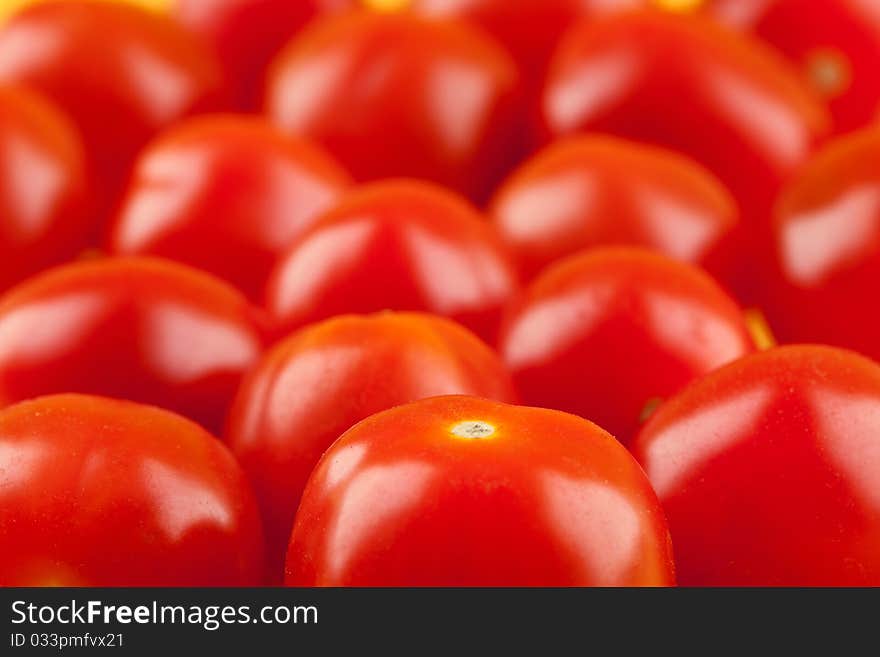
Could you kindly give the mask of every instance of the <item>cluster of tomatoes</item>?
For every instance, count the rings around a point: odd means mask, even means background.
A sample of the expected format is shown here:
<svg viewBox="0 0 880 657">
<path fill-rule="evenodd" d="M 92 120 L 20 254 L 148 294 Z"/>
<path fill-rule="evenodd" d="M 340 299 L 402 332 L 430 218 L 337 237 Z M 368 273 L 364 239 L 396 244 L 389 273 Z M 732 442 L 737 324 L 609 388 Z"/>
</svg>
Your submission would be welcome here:
<svg viewBox="0 0 880 657">
<path fill-rule="evenodd" d="M 0 22 L 0 585 L 880 585 L 880 364 L 880 122 L 880 19 L 880 7 L 854 0 L 170 0 L 26 0 Z"/>
</svg>

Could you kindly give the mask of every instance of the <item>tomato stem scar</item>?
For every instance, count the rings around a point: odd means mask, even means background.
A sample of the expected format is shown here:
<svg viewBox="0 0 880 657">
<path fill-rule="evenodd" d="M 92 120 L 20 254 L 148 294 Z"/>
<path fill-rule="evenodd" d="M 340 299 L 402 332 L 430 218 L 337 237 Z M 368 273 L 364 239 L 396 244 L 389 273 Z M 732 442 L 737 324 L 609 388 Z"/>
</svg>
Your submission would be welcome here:
<svg viewBox="0 0 880 657">
<path fill-rule="evenodd" d="M 483 421 L 464 421 L 452 427 L 451 432 L 454 435 L 462 438 L 477 439 L 488 437 L 495 433 L 495 427 Z"/>
</svg>

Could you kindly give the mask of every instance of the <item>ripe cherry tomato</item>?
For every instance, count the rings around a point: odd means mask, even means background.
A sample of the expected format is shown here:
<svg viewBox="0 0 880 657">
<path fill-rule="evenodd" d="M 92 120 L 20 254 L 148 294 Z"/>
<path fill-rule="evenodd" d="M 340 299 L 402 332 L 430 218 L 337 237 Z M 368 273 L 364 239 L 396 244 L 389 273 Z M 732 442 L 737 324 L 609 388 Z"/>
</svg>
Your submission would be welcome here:
<svg viewBox="0 0 880 657">
<path fill-rule="evenodd" d="M 703 265 L 730 283 L 729 260 L 733 255 L 733 238 L 738 219 L 737 205 L 728 192 L 710 173 L 694 162 L 670 151 L 610 137 L 590 136 L 561 140 L 548 147 L 520 166 L 495 195 L 490 212 L 501 236 L 517 257 L 523 277 L 531 278 L 550 263 L 585 248 L 604 245 L 625 244 L 651 247 L 677 259 Z"/>
<path fill-rule="evenodd" d="M 724 0 L 713 0 L 708 9 L 714 17 L 730 25 L 748 30 L 781 51 L 798 67 L 815 90 L 829 102 L 837 130 L 845 132 L 864 126 L 877 118 L 880 107 L 880 5 L 869 0 Z"/>
<path fill-rule="evenodd" d="M 744 231 L 737 294 L 750 301 L 771 258 L 770 218 L 772 203 L 782 183 L 807 159 L 817 139 L 827 131 L 828 119 L 825 109 L 783 59 L 755 40 L 715 25 L 706 19 L 655 12 L 633 12 L 583 24 L 569 32 L 554 57 L 543 99 L 545 130 L 555 136 L 584 131 L 605 132 L 670 148 L 696 159 L 712 171 L 731 190 L 740 205 Z"/>
<path fill-rule="evenodd" d="M 263 95 L 265 73 L 271 61 L 279 52 L 288 40 L 313 19 L 327 12 L 339 10 L 357 4 L 355 0 L 173 0 L 173 12 L 182 24 L 210 44 L 221 61 L 237 107 L 243 110 L 259 109 Z"/>
<path fill-rule="evenodd" d="M 745 358 L 703 378 L 661 407 L 643 430 L 633 447 L 666 508 L 673 538 L 680 583 L 686 585 L 880 586 L 880 407 L 880 366 L 851 352 L 820 346 L 782 347 Z"/>
<path fill-rule="evenodd" d="M 41 395 L 59 392 L 91 393 L 157 405 L 195 419 L 215 434 L 219 434 L 229 405 L 244 372 L 259 359 L 262 339 L 255 325 L 255 315 L 244 297 L 213 277 L 175 263 L 148 259 L 112 259 L 80 262 L 50 270 L 23 283 L 0 298 L 0 406 Z"/>
<path fill-rule="evenodd" d="M 880 277 L 880 173 L 876 164 L 880 158 L 880 129 L 875 128 L 841 138 L 831 143 L 812 160 L 780 197 L 775 225 L 780 278 L 777 285 L 769 287 L 767 300 L 764 306 L 776 334 L 786 341 L 814 341 L 850 347 L 880 360 L 880 313 L 871 299 L 875 298 Z"/>
<path fill-rule="evenodd" d="M 110 236 L 109 251 L 121 254 L 154 254 L 184 262 L 210 272 L 234 284 L 253 299 L 260 300 L 268 277 L 282 251 L 340 196 L 350 182 L 348 175 L 320 149 L 304 141 L 288 138 L 257 118 L 217 116 L 193 119 L 169 130 L 146 150 L 137 163 L 130 186 Z"/>
<path fill-rule="evenodd" d="M 315 324 L 291 336 L 268 353 L 244 382 L 233 409 L 227 434 L 228 442 L 253 483 L 262 512 L 266 532 L 270 573 L 281 581 L 285 555 L 299 501 L 306 481 L 323 452 L 347 429 L 375 412 L 426 397 L 448 394 L 467 394 L 514 402 L 513 386 L 500 358 L 473 334 L 451 321 L 428 315 L 405 313 L 384 313 L 368 316 L 344 316 Z"/>
<path fill-rule="evenodd" d="M 197 425 L 167 411 L 128 402 L 78 395 L 58 395 L 25 402 L 0 411 L 0 586 L 238 586 L 262 583 L 262 540 L 258 509 L 243 473 L 224 445 Z"/>
<path fill-rule="evenodd" d="M 539 89 L 543 81 L 547 65 L 558 42 L 568 28 L 581 19 L 592 19 L 607 13 L 645 6 L 648 0 L 413 0 L 412 7 L 427 16 L 450 18 L 464 18 L 482 27 L 499 40 L 515 58 L 531 89 Z"/>
<path fill-rule="evenodd" d="M 506 586 L 669 585 L 674 583 L 671 547 L 663 513 L 645 477 L 627 451 L 596 425 L 571 415 L 545 409 L 518 407 L 472 397 L 454 396 L 422 400 L 373 415 L 344 434 L 323 457 L 309 481 L 297 515 L 287 559 L 286 582 L 293 585 L 348 586 Z"/>
<path fill-rule="evenodd" d="M 87 238 L 93 231 L 92 220 L 87 204 L 88 194 L 84 152 L 75 129 L 66 118 L 42 98 L 21 89 L 0 86 L 0 292 L 43 268 L 73 257 L 86 244 Z"/>
<path fill-rule="evenodd" d="M 156 132 L 188 113 L 211 107 L 216 103 L 222 84 L 219 68 L 212 56 L 169 18 L 145 9 L 129 5 L 85 0 L 55 0 L 27 7 L 0 28 L 0 81 L 26 84 L 42 92 L 61 106 L 77 124 L 85 143 L 95 179 L 100 185 L 99 213 L 106 219 L 118 199 L 136 153 Z"/>
<path fill-rule="evenodd" d="M 521 131 L 518 74 L 513 60 L 490 38 L 464 24 L 452 21 L 432 21 L 407 13 L 386 14 L 354 12 L 316 22 L 292 41 L 275 62 L 268 81 L 267 112 L 288 133 L 310 137 L 325 145 L 358 180 L 405 176 L 427 179 L 449 186 L 477 200 L 484 200 L 520 152 Z"/>
<path fill-rule="evenodd" d="M 426 311 L 455 319 L 491 342 L 497 330 L 502 308 L 518 289 L 516 272 L 503 246 L 483 217 L 460 197 L 428 183 L 399 180 L 374 183 L 354 191 L 295 242 L 269 280 L 266 297 L 269 311 L 282 328 L 289 330 L 320 319 L 351 312 L 371 312 L 385 309 Z"/>
<path fill-rule="evenodd" d="M 646 250 L 607 247 L 575 255 L 551 267 L 534 281 L 504 322 L 499 349 L 514 377 L 514 382 L 525 403 L 575 413 L 595 422 L 626 444 L 634 437 L 644 413 L 659 400 L 669 396 L 697 377 L 754 349 L 741 310 L 708 275 L 696 268 Z"/>
</svg>

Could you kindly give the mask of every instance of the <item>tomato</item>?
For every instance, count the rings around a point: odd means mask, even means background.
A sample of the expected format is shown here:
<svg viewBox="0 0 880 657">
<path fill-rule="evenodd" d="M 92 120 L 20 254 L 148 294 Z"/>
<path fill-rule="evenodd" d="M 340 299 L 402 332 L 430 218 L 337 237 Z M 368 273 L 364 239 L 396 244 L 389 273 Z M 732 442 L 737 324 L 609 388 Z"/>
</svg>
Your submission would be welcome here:
<svg viewBox="0 0 880 657">
<path fill-rule="evenodd" d="M 627 451 L 596 425 L 574 416 L 545 409 L 518 407 L 473 397 L 451 396 L 418 401 L 373 415 L 344 434 L 324 455 L 308 483 L 296 519 L 286 563 L 286 584 L 301 586 L 660 586 L 674 584 L 671 546 L 663 513 L 644 475 Z"/>
<path fill-rule="evenodd" d="M 371 184 L 350 193 L 291 246 L 270 278 L 267 288 L 267 307 L 279 326 L 288 330 L 338 314 L 371 312 L 385 309 L 425 311 L 453 318 L 492 342 L 505 304 L 518 290 L 517 274 L 502 244 L 483 217 L 463 199 L 434 185 L 415 181 L 395 180 Z"/>
<path fill-rule="evenodd" d="M 634 451 L 662 500 L 671 525 L 680 584 L 688 585 L 880 586 L 880 448 L 880 366 L 853 353 L 824 346 L 782 347 L 742 359 L 698 381 L 659 409 L 636 440 Z"/>
<path fill-rule="evenodd" d="M 258 511 L 245 476 L 223 444 L 195 424 L 164 410 L 105 398 L 75 395 L 59 395 L 23 402 L 0 412 L 0 586 L 238 586 L 262 583 L 262 539 Z"/>
<path fill-rule="evenodd" d="M 310 21 L 326 12 L 335 11 L 354 5 L 354 0 L 173 0 L 173 12 L 182 24 L 209 44 L 218 55 L 232 91 L 236 106 L 243 110 L 257 110 L 261 104 L 266 72 L 272 59 L 279 53 L 287 41 Z"/>
<path fill-rule="evenodd" d="M 258 118 L 235 117 L 230 115 L 191 119 L 167 131 L 141 155 L 109 240 L 109 251 L 119 254 L 153 254 L 184 262 L 210 272 L 237 286 L 255 301 L 261 299 L 266 280 L 281 253 L 313 222 L 317 215 L 335 202 L 350 182 L 348 175 L 320 149 L 304 141 L 286 137 Z"/>
<path fill-rule="evenodd" d="M 604 136 L 587 136 L 564 139 L 549 146 L 519 167 L 494 196 L 490 212 L 501 236 L 517 257 L 523 277 L 532 278 L 547 265 L 585 248 L 604 245 L 625 244 L 650 247 L 681 260 L 705 266 L 722 279 L 734 282 L 728 270 L 735 251 L 734 234 L 739 219 L 737 206 L 728 192 L 710 173 L 694 162 L 670 151 Z"/>
<path fill-rule="evenodd" d="M 477 200 L 484 200 L 520 153 L 521 131 L 518 72 L 511 58 L 492 40 L 463 23 L 423 19 L 408 13 L 353 12 L 314 23 L 293 40 L 273 64 L 267 87 L 267 113 L 287 132 L 312 138 L 325 146 L 359 181 L 402 176 L 429 179 L 453 188 Z"/>
<path fill-rule="evenodd" d="M 753 346 L 743 315 L 733 300 L 707 275 L 698 269 L 646 250 L 626 248 L 605 248 L 574 255 L 549 268 L 531 284 L 504 322 L 499 343 L 502 355 L 513 374 L 516 387 L 525 403 L 575 413 L 597 423 L 627 445 L 634 436 L 644 413 L 659 400 L 668 397 L 694 379 L 753 350 Z"/>
<path fill-rule="evenodd" d="M 811 161 L 784 192 L 778 204 L 775 228 L 779 267 L 777 284 L 769 286 L 764 308 L 777 335 L 785 341 L 816 341 L 853 348 L 880 360 L 880 314 L 871 299 L 876 298 L 877 282 L 880 278 L 880 173 L 876 168 L 880 155 L 880 129 L 874 128 L 834 140 Z"/>
<path fill-rule="evenodd" d="M 722 22 L 749 31 L 780 50 L 797 66 L 814 89 L 828 101 L 838 131 L 847 132 L 873 122 L 880 109 L 880 6 L 870 0 L 774 0 L 714 0 L 709 6 L 710 13 Z"/>
<path fill-rule="evenodd" d="M 315 324 L 297 332 L 267 354 L 244 382 L 232 410 L 226 439 L 252 481 L 262 511 L 271 573 L 281 579 L 285 555 L 295 514 L 306 480 L 322 454 L 346 429 L 376 412 L 425 397 L 455 393 L 476 395 L 506 401 L 516 401 L 510 378 L 498 356 L 474 335 L 451 321 L 429 315 L 390 312 L 367 316 L 343 316 Z"/>
<path fill-rule="evenodd" d="M 751 301 L 771 258 L 770 218 L 772 203 L 781 186 L 805 160 L 828 127 L 827 111 L 784 60 L 757 41 L 696 17 L 654 12 L 635 12 L 587 23 L 568 32 L 554 58 L 543 98 L 544 130 L 553 137 L 584 131 L 609 133 L 680 151 L 705 165 L 732 191 L 740 207 L 743 231 L 737 294 Z"/>
<path fill-rule="evenodd" d="M 41 395 L 62 392 L 91 393 L 157 405 L 195 419 L 215 434 L 220 432 L 229 405 L 244 372 L 258 360 L 262 347 L 255 314 L 243 296 L 209 275 L 170 262 L 137 258 L 84 261 L 47 271 L 12 289 L 0 299 L 0 406 Z"/>
<path fill-rule="evenodd" d="M 0 86 L 0 291 L 48 266 L 73 257 L 86 243 L 86 238 L 93 228 L 88 206 L 88 183 L 83 149 L 75 130 L 66 117 L 43 99 L 22 89 Z"/>
<path fill-rule="evenodd" d="M 548 62 L 558 42 L 568 28 L 580 19 L 593 19 L 606 13 L 645 6 L 648 0 L 413 0 L 412 5 L 414 9 L 428 16 L 467 19 L 485 29 L 500 41 L 514 57 L 531 88 L 538 90 L 543 80 Z"/>
<path fill-rule="evenodd" d="M 30 85 L 58 103 L 77 124 L 85 143 L 94 179 L 100 183 L 99 212 L 106 219 L 117 201 L 136 153 L 156 132 L 187 114 L 216 105 L 222 86 L 220 70 L 213 58 L 169 18 L 140 7 L 85 0 L 57 0 L 28 6 L 0 27 L 0 81 Z"/>
</svg>

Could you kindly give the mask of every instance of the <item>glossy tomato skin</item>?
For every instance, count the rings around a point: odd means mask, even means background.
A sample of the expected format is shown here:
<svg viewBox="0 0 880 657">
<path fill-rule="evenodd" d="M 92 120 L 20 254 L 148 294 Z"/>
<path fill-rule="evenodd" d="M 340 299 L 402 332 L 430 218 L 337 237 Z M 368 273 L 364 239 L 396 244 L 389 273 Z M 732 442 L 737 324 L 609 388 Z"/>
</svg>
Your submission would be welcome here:
<svg viewBox="0 0 880 657">
<path fill-rule="evenodd" d="M 42 269 L 75 256 L 86 244 L 86 236 L 93 233 L 92 220 L 88 205 L 89 194 L 84 151 L 78 135 L 68 119 L 49 103 L 35 94 L 19 88 L 0 87 L 0 292 Z"/>
<path fill-rule="evenodd" d="M 260 119 L 224 115 L 194 118 L 168 130 L 141 155 L 109 238 L 109 252 L 124 255 L 156 255 L 180 261 L 210 272 L 230 282 L 255 301 L 261 300 L 266 281 L 279 256 L 320 214 L 334 203 L 350 183 L 349 175 L 316 145 L 285 136 Z"/>
<path fill-rule="evenodd" d="M 281 330 L 290 330 L 337 314 L 374 312 L 385 309 L 423 311 L 453 318 L 492 343 L 505 305 L 518 291 L 517 273 L 504 247 L 484 217 L 459 196 L 431 184 L 405 180 L 393 180 L 366 185 L 350 193 L 292 245 L 269 280 L 266 297 L 268 310 Z"/>
<path fill-rule="evenodd" d="M 100 214 L 106 221 L 119 198 L 136 153 L 161 129 L 188 114 L 217 106 L 222 96 L 222 76 L 214 57 L 171 19 L 156 12 L 126 4 L 79 0 L 55 0 L 26 7 L 0 27 L 0 81 L 29 85 L 54 101 L 74 120 L 85 143 L 93 178 L 101 185 L 97 190 Z"/>
<path fill-rule="evenodd" d="M 296 520 L 286 564 L 286 584 L 301 586 L 663 586 L 674 584 L 671 547 L 663 514 L 641 470 L 624 448 L 598 427 L 575 416 L 544 409 L 518 407 L 473 397 L 453 396 L 422 400 L 373 415 L 344 434 L 326 453 L 310 478 Z"/>
<path fill-rule="evenodd" d="M 880 176 L 876 164 L 880 155 L 880 129 L 874 128 L 836 139 L 815 156 L 783 193 L 777 206 L 775 230 L 778 265 L 776 285 L 770 285 L 764 307 L 775 333 L 784 341 L 814 341 L 852 348 L 880 360 L 880 315 L 872 299 L 876 298 L 877 282 L 880 278 Z"/>
<path fill-rule="evenodd" d="M 513 56 L 531 89 L 540 89 L 548 63 L 560 39 L 568 28 L 580 20 L 591 19 L 615 11 L 620 11 L 646 6 L 648 0 L 413 0 L 411 5 L 415 10 L 432 17 L 465 19 L 480 26 L 501 42 Z"/>
<path fill-rule="evenodd" d="M 611 245 L 635 245 L 654 249 L 680 260 L 704 266 L 722 280 L 732 283 L 731 263 L 735 250 L 735 232 L 739 219 L 736 203 L 720 182 L 700 165 L 671 151 L 607 136 L 586 136 L 563 139 L 547 147 L 520 166 L 497 191 L 490 206 L 490 214 L 499 234 L 515 255 L 524 279 L 531 279 L 547 266 L 582 249 Z"/>
<path fill-rule="evenodd" d="M 161 406 L 198 421 L 216 435 L 220 433 L 230 403 L 245 371 L 258 360 L 262 346 L 256 313 L 241 294 L 210 276 L 185 266 L 161 260 L 132 258 L 84 261 L 52 269 L 17 286 L 0 299 L 0 406 L 37 396 L 62 392 L 97 394 Z"/>
<path fill-rule="evenodd" d="M 408 12 L 392 13 L 351 12 L 314 23 L 290 43 L 274 63 L 267 84 L 266 112 L 284 131 L 314 139 L 326 147 L 360 181 L 403 176 L 426 179 L 448 186 L 478 201 L 483 201 L 519 154 L 522 134 L 519 75 L 510 56 L 488 36 L 458 21 L 433 21 Z"/>
<path fill-rule="evenodd" d="M 659 409 L 643 429 L 634 446 L 634 452 L 648 474 L 666 509 L 675 546 L 679 583 L 686 585 L 877 586 L 880 582 L 880 460 L 880 366 L 849 351 L 822 346 L 788 346 L 746 357 L 696 382 Z"/>
<path fill-rule="evenodd" d="M 256 504 L 244 474 L 222 443 L 195 424 L 164 410 L 127 402 L 80 395 L 56 395 L 23 402 L 0 412 L 0 586 L 241 586 L 262 584 L 262 534 Z"/>
<path fill-rule="evenodd" d="M 253 483 L 263 515 L 271 577 L 282 580 L 284 559 L 298 503 L 306 482 L 322 453 L 345 431 L 368 416 L 391 407 L 426 397 L 449 394 L 467 394 L 510 402 L 517 401 L 510 377 L 499 357 L 477 337 L 456 323 L 432 315 L 387 312 L 368 316 L 344 316 L 317 323 L 299 331 L 269 351 L 244 382 L 233 407 L 227 432 L 227 441 Z"/>
<path fill-rule="evenodd" d="M 742 313 L 733 300 L 705 272 L 642 249 L 606 248 L 575 255 L 549 268 L 527 288 L 521 300 L 512 308 L 503 325 L 498 346 L 524 403 L 575 413 L 598 424 L 627 445 L 635 435 L 647 407 L 671 395 L 696 378 L 754 349 Z"/>
<path fill-rule="evenodd" d="M 698 17 L 644 11 L 613 16 L 571 29 L 554 57 L 543 98 L 544 131 L 552 137 L 581 132 L 604 132 L 676 150 L 702 163 L 731 190 L 740 207 L 743 224 L 739 295 L 750 301 L 770 259 L 770 217 L 772 204 L 782 184 L 802 164 L 828 129 L 827 110 L 783 59 L 759 42 Z"/>
<path fill-rule="evenodd" d="M 864 126 L 876 119 L 880 110 L 880 6 L 870 0 L 812 0 L 806 3 L 799 0 L 715 0 L 706 6 L 713 17 L 732 26 L 747 30 L 784 53 L 801 72 L 814 89 L 828 101 L 837 132 L 847 132 Z"/>
<path fill-rule="evenodd" d="M 356 0 L 173 0 L 173 13 L 183 25 L 210 44 L 220 59 L 237 108 L 245 111 L 258 109 L 262 99 L 265 73 L 271 61 L 289 40 L 310 21 L 328 12 L 337 11 L 356 5 Z"/>
</svg>

